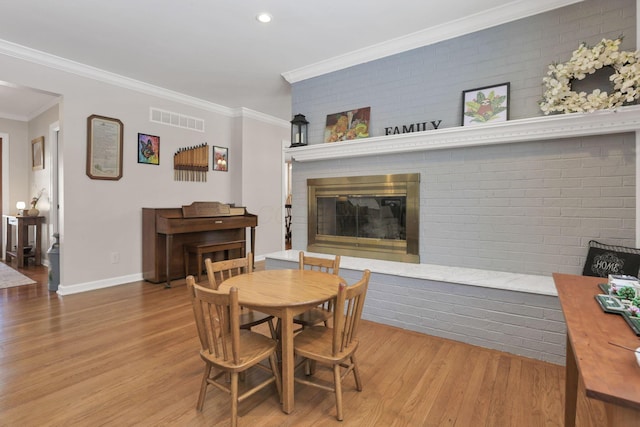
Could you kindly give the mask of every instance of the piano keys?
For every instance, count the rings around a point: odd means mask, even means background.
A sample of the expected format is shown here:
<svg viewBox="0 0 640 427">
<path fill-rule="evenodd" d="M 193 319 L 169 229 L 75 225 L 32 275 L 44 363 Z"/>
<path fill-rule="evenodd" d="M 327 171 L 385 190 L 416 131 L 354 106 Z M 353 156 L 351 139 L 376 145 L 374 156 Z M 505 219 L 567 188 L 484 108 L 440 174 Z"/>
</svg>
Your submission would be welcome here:
<svg viewBox="0 0 640 427">
<path fill-rule="evenodd" d="M 183 246 L 187 244 L 206 241 L 221 243 L 243 240 L 247 241 L 247 228 L 250 228 L 250 244 L 251 252 L 255 254 L 255 228 L 258 224 L 257 215 L 249 213 L 243 208 L 239 208 L 216 202 L 195 202 L 190 205 L 179 208 L 143 208 L 143 278 L 153 283 L 166 282 L 167 287 L 171 287 L 171 280 L 183 278 L 185 269 L 184 263 Z M 247 253 L 236 253 L 234 257 L 244 257 Z M 195 264 L 188 271 L 196 271 Z"/>
</svg>

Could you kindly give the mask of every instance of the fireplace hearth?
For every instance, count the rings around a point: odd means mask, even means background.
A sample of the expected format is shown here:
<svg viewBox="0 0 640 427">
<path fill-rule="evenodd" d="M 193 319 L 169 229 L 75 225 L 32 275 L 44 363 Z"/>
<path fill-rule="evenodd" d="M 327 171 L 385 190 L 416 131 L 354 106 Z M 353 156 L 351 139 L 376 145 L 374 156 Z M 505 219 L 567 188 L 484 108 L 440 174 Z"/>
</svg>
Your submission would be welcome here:
<svg viewBox="0 0 640 427">
<path fill-rule="evenodd" d="M 419 174 L 384 175 L 311 179 L 307 180 L 309 209 L 308 228 L 308 250 L 314 252 L 415 263 L 419 263 Z"/>
</svg>

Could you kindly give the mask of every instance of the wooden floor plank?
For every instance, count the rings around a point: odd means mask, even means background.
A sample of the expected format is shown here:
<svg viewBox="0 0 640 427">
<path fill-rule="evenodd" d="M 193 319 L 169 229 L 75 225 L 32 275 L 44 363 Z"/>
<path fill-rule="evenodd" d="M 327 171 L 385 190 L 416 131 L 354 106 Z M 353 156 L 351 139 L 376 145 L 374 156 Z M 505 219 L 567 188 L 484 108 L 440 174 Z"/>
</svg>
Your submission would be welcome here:
<svg viewBox="0 0 640 427">
<path fill-rule="evenodd" d="M 38 284 L 0 290 L 0 426 L 98 425 L 111 426 L 227 426 L 229 422 L 229 399 L 217 390 L 209 391 L 202 413 L 194 409 L 204 366 L 198 355 L 198 341 L 186 289 L 177 280 L 171 289 L 145 282 L 137 282 L 106 289 L 61 297 L 48 291 L 46 269 L 30 267 L 19 271 L 34 277 Z M 563 424 L 564 367 L 370 322 L 363 321 L 358 356 L 364 391 L 356 391 L 352 375 L 344 380 L 344 422 L 335 421 L 335 399 L 331 393 L 296 384 L 296 409 L 288 415 L 282 412 L 274 389 L 268 387 L 239 405 L 240 426 L 442 426 L 555 426 Z M 589 427 L 600 425 L 605 416 L 602 406 L 581 394 L 578 403 L 578 425 Z M 255 381 L 262 373 L 250 373 L 245 381 Z M 266 327 L 259 330 L 268 335 Z"/>
</svg>

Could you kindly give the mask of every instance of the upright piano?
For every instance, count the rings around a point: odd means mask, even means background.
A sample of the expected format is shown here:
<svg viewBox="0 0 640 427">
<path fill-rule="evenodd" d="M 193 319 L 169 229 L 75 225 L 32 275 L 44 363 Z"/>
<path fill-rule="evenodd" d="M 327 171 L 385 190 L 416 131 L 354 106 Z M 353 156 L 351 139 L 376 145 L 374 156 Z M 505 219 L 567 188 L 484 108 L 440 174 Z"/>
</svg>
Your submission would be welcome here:
<svg viewBox="0 0 640 427">
<path fill-rule="evenodd" d="M 184 264 L 183 245 L 205 241 L 220 243 L 242 240 L 247 240 L 246 229 L 250 227 L 250 244 L 251 252 L 255 254 L 255 228 L 258 224 L 257 216 L 247 212 L 245 208 L 233 206 L 216 202 L 196 202 L 181 208 L 143 208 L 143 236 L 142 240 L 143 248 L 143 279 L 155 283 L 166 282 L 166 286 L 170 288 L 171 280 L 184 277 Z M 243 257 L 247 254 L 236 254 L 236 257 Z"/>
</svg>

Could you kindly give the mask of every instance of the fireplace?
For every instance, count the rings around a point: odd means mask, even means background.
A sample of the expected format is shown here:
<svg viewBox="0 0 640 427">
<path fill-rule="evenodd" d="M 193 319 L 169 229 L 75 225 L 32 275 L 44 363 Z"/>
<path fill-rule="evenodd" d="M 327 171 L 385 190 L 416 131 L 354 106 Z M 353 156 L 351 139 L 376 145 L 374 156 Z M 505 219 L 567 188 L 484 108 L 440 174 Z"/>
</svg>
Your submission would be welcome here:
<svg viewBox="0 0 640 427">
<path fill-rule="evenodd" d="M 419 174 L 385 175 L 308 179 L 308 250 L 314 252 L 396 261 L 419 263 Z"/>
</svg>

